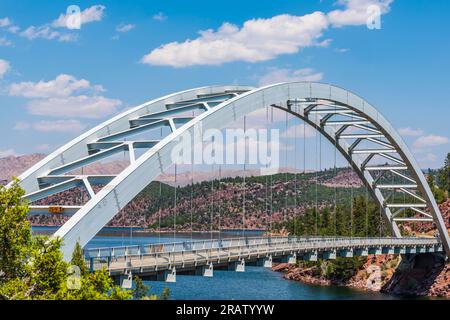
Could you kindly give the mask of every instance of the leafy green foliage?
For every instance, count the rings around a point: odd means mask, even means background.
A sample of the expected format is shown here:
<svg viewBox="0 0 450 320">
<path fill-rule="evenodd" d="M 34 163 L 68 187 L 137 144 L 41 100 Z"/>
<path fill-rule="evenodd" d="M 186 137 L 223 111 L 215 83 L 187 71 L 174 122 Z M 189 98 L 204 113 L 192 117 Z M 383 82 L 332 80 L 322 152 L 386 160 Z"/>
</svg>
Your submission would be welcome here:
<svg viewBox="0 0 450 320">
<path fill-rule="evenodd" d="M 27 252 L 25 249 L 31 245 L 31 230 L 30 225 L 26 218 L 28 213 L 28 205 L 22 198 L 24 191 L 20 188 L 17 180 L 15 180 L 9 190 L 0 185 L 0 285 L 23 274 Z"/>
<path fill-rule="evenodd" d="M 145 285 L 142 280 L 142 279 L 136 276 L 134 278 L 135 283 L 135 287 L 133 290 L 133 298 L 137 300 L 140 300 L 147 296 L 147 292 L 149 291 L 150 287 Z"/>
<path fill-rule="evenodd" d="M 77 243 L 72 256 L 71 264 L 64 261 L 61 250 L 62 240 L 58 238 L 51 238 L 43 236 L 32 237 L 31 227 L 27 220 L 28 206 L 22 199 L 24 192 L 16 180 L 9 189 L 0 186 L 0 299 L 17 300 L 127 300 L 133 297 L 140 299 L 159 299 L 156 295 L 147 296 L 148 288 L 137 277 L 136 288 L 133 292 L 117 286 L 106 270 L 97 271 L 92 273 L 87 273 L 82 247 Z M 162 295 L 165 300 L 168 296 L 169 291 Z"/>
<path fill-rule="evenodd" d="M 450 153 L 448 153 L 446 158 L 444 162 L 444 166 L 438 170 L 434 170 L 428 169 L 427 180 L 429 186 L 437 202 L 437 203 L 441 203 L 445 201 L 449 198 L 450 194 Z"/>
<path fill-rule="evenodd" d="M 380 225 L 384 222 L 379 209 L 373 201 L 362 196 L 355 197 L 351 206 L 343 204 L 336 206 L 336 212 L 334 212 L 334 207 L 326 207 L 321 210 L 311 209 L 307 209 L 304 214 L 287 222 L 276 225 L 275 228 L 280 229 L 284 227 L 291 235 L 304 236 L 320 235 L 323 236 L 353 236 L 357 237 L 376 236 L 380 236 Z M 389 235 L 389 231 L 382 229 L 381 235 Z"/>
<path fill-rule="evenodd" d="M 160 298 L 162 300 L 168 300 L 170 295 L 170 289 L 166 287 L 165 287 L 162 292 Z"/>
<path fill-rule="evenodd" d="M 77 242 L 76 244 L 73 252 L 71 261 L 71 265 L 76 266 L 80 269 L 81 275 L 84 275 L 86 272 L 86 265 L 83 253 L 83 251 L 79 243 Z"/>
</svg>

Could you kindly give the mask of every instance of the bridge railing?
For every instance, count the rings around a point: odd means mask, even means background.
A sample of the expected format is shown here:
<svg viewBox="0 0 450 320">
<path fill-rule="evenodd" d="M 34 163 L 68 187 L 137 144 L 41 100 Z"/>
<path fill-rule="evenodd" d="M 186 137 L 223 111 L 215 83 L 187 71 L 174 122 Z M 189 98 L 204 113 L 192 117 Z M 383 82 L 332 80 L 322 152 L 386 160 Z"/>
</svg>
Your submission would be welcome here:
<svg viewBox="0 0 450 320">
<path fill-rule="evenodd" d="M 285 243 L 295 243 L 301 241 L 309 241 L 318 240 L 325 241 L 328 239 L 340 239 L 336 237 L 332 238 L 333 237 L 242 237 L 240 238 L 230 238 L 187 241 L 177 242 L 157 243 L 142 245 L 137 245 L 110 247 L 90 248 L 84 250 L 86 258 L 109 257 L 109 256 L 114 257 L 137 254 L 154 253 L 162 253 L 188 251 L 224 248 L 239 246 L 247 246 L 256 244 Z"/>
<path fill-rule="evenodd" d="M 93 248 L 84 250 L 86 259 L 109 259 L 122 257 L 151 255 L 158 254 L 188 252 L 205 252 L 213 250 L 220 251 L 224 249 L 231 250 L 238 249 L 242 250 L 246 248 L 254 250 L 259 247 L 269 247 L 274 250 L 278 246 L 285 248 L 299 249 L 320 248 L 372 246 L 405 245 L 434 245 L 439 243 L 439 239 L 435 238 L 360 238 L 356 237 L 352 238 L 338 237 L 254 237 L 250 238 L 233 238 L 206 240 L 186 241 L 182 242 L 127 246 L 103 248 Z"/>
<path fill-rule="evenodd" d="M 233 257 L 243 258 L 253 255 L 267 255 L 282 252 L 286 254 L 287 252 L 321 250 L 342 249 L 364 247 L 380 247 L 389 246 L 393 247 L 424 246 L 435 246 L 441 243 L 439 239 L 433 238 L 316 238 L 301 238 L 291 237 L 265 238 L 258 237 L 249 239 L 244 238 L 228 239 L 227 245 L 214 246 L 214 241 L 195 241 L 195 243 L 190 243 L 190 250 L 179 250 L 151 252 L 130 253 L 123 255 L 98 256 L 89 258 L 89 262 L 91 270 L 97 270 L 104 268 L 111 270 L 148 267 L 164 266 L 169 267 L 179 263 L 185 264 L 187 262 L 210 261 L 214 259 L 224 259 Z M 178 243 L 172 244 L 171 249 L 178 248 Z M 201 246 L 197 245 L 202 242 Z"/>
</svg>

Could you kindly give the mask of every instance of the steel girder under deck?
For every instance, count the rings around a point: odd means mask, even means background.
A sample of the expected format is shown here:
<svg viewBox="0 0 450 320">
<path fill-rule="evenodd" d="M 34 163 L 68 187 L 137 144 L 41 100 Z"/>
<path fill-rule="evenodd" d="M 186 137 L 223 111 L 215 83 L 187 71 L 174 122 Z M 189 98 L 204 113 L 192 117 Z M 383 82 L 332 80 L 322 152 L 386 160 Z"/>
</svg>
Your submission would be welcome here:
<svg viewBox="0 0 450 320">
<path fill-rule="evenodd" d="M 145 187 L 172 164 L 171 153 L 183 133 L 188 132 L 193 136 L 198 135 L 193 126 L 201 124 L 203 129 L 221 128 L 256 110 L 270 106 L 284 110 L 299 117 L 323 134 L 349 162 L 380 205 L 394 235 L 401 237 L 396 221 L 433 221 L 436 225 L 446 253 L 450 255 L 449 238 L 443 219 L 423 174 L 404 142 L 387 120 L 373 107 L 361 98 L 346 90 L 327 84 L 303 82 L 277 84 L 257 89 L 238 86 L 216 86 L 190 90 L 166 96 L 149 102 L 123 113 L 87 132 L 51 154 L 20 176 L 20 183 L 31 200 L 42 199 L 56 193 L 75 187 L 85 188 L 91 199 L 82 206 L 61 206 L 61 210 L 74 215 L 54 234 L 64 238 L 64 256 L 68 260 L 77 241 L 83 246 Z M 100 176 L 78 175 L 69 172 L 122 151 L 129 151 L 130 165 L 116 176 Z M 160 140 L 129 140 L 134 135 L 159 127 L 168 127 L 169 133 Z M 31 206 L 35 214 L 45 212 L 51 206 Z M 136 159 L 134 151 L 139 148 L 146 148 L 145 152 Z M 385 164 L 371 164 L 377 157 L 386 160 Z M 396 192 L 403 194 L 405 201 L 394 200 Z M 95 193 L 91 186 L 95 184 L 102 185 L 101 191 Z M 199 115 L 186 116 L 185 112 L 201 111 Z M 406 216 L 407 212 L 414 212 L 416 216 Z M 393 180 L 386 183 L 386 178 Z"/>
</svg>

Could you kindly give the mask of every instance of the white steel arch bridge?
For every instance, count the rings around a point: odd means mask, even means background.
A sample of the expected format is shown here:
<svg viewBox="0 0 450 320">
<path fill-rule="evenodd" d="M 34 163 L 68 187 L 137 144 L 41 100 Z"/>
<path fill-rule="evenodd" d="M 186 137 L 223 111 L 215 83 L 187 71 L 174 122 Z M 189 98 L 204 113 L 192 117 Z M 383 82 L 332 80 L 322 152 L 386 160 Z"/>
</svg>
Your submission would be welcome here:
<svg viewBox="0 0 450 320">
<path fill-rule="evenodd" d="M 374 199 L 381 208 L 394 236 L 400 238 L 401 234 L 397 224 L 406 221 L 419 221 L 435 223 L 444 251 L 450 257 L 450 240 L 444 221 L 423 173 L 401 137 L 387 120 L 369 102 L 346 90 L 329 84 L 306 82 L 294 82 L 275 84 L 260 88 L 241 86 L 210 86 L 179 92 L 150 101 L 116 116 L 81 135 L 49 155 L 20 176 L 20 184 L 26 191 L 25 197 L 31 202 L 29 214 L 47 214 L 55 211 L 55 207 L 32 204 L 53 195 L 77 187 L 84 187 L 91 199 L 82 206 L 57 205 L 58 212 L 72 217 L 54 234 L 63 238 L 65 259 L 69 259 L 76 242 L 84 246 L 123 208 L 146 186 L 172 165 L 171 153 L 181 135 L 186 132 L 195 137 L 194 125 L 201 124 L 203 129 L 221 128 L 259 109 L 269 107 L 278 108 L 298 117 L 313 127 L 331 142 L 346 159 L 365 184 Z M 129 151 L 130 165 L 117 175 L 88 175 L 70 173 L 87 165 L 123 151 Z M 170 132 L 159 140 L 137 140 L 132 137 L 149 129 L 168 127 Z M 179 116 L 193 110 L 199 110 L 201 114 L 191 117 Z M 383 175 L 388 174 L 397 178 L 391 184 L 383 180 Z M 403 200 L 390 201 L 395 193 L 403 193 Z M 93 185 L 101 185 L 102 189 L 95 193 Z M 135 156 L 138 149 L 145 150 L 141 156 Z M 380 165 L 380 158 L 385 162 Z"/>
</svg>

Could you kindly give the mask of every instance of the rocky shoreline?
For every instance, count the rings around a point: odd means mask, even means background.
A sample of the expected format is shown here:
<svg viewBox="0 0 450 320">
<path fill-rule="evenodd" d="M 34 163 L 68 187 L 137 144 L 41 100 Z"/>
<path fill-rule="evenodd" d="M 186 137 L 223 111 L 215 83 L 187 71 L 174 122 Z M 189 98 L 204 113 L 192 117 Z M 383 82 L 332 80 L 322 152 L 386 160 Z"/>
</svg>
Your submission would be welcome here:
<svg viewBox="0 0 450 320">
<path fill-rule="evenodd" d="M 289 280 L 298 281 L 307 284 L 326 286 L 343 286 L 363 290 L 380 292 L 393 295 L 411 297 L 431 297 L 450 298 L 450 263 L 444 263 L 441 257 L 431 254 L 419 255 L 409 260 L 391 255 L 369 255 L 363 266 L 357 270 L 350 278 L 345 280 L 337 278 L 329 277 L 324 276 L 320 269 L 324 268 L 328 262 L 322 261 L 312 266 L 305 266 L 282 263 L 275 265 L 271 270 L 284 273 L 283 278 Z"/>
</svg>

